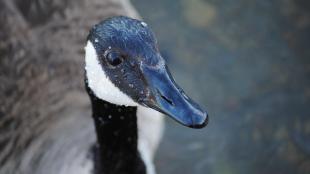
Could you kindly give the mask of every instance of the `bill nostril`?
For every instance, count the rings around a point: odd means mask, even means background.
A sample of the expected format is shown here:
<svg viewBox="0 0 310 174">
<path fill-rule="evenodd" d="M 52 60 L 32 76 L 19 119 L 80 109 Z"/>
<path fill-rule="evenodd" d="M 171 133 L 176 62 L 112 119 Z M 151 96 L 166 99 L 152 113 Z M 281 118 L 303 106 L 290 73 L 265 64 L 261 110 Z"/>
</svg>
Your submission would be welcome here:
<svg viewBox="0 0 310 174">
<path fill-rule="evenodd" d="M 161 97 L 162 98 L 168 103 L 173 106 L 174 106 L 174 103 L 170 100 L 164 96 L 162 94 Z"/>
<path fill-rule="evenodd" d="M 159 94 L 162 99 L 163 99 L 169 104 L 173 106 L 175 106 L 172 100 L 171 100 L 162 94 L 161 93 L 157 88 L 157 93 Z"/>
</svg>

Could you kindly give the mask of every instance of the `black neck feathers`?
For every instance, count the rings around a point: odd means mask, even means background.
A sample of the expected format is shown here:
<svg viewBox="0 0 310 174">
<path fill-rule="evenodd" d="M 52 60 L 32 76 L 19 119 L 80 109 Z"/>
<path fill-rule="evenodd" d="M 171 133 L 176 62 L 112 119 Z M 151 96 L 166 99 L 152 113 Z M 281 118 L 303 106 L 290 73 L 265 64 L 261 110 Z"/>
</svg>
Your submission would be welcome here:
<svg viewBox="0 0 310 174">
<path fill-rule="evenodd" d="M 137 146 L 138 146 L 137 123 L 136 110 L 138 109 L 135 107 L 130 107 L 115 105 L 100 99 L 96 97 L 86 83 L 86 88 L 91 100 L 93 115 L 97 137 L 98 144 L 95 147 L 94 155 L 95 159 L 95 174 L 146 174 L 146 169 L 144 164 L 140 157 Z"/>
</svg>

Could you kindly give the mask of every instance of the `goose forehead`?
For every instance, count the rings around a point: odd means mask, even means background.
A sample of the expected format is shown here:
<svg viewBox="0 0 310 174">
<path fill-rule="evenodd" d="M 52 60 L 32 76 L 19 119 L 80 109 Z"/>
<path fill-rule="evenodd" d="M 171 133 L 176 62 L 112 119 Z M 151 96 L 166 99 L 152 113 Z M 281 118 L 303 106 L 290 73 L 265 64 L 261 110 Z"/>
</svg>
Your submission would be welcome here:
<svg viewBox="0 0 310 174">
<path fill-rule="evenodd" d="M 122 36 L 127 35 L 142 35 L 147 36 L 154 39 L 154 35 L 151 29 L 143 22 L 138 20 L 125 17 L 114 17 L 103 21 L 96 25 L 91 29 L 91 32 L 95 32 L 99 35 L 105 35 L 106 32 L 110 32 L 122 35 Z"/>
<path fill-rule="evenodd" d="M 145 63 L 152 65 L 162 61 L 160 56 L 156 56 L 160 53 L 159 52 L 156 39 L 154 34 L 149 27 L 142 22 L 137 20 L 124 17 L 118 17 L 106 20 L 96 25 L 91 29 L 88 39 L 94 43 L 95 48 L 98 53 L 100 53 L 110 47 L 117 48 L 121 50 L 131 57 L 138 58 Z"/>
</svg>

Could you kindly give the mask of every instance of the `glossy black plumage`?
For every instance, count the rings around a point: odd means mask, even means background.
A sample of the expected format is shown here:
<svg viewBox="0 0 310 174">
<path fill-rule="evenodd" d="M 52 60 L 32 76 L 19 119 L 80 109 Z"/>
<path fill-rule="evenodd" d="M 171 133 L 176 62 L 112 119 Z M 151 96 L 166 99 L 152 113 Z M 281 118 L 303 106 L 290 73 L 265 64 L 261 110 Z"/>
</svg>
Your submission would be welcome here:
<svg viewBox="0 0 310 174">
<path fill-rule="evenodd" d="M 89 94 L 92 106 L 93 113 L 92 114 L 94 120 L 97 136 L 97 144 L 94 149 L 95 173 L 98 174 L 145 174 L 146 170 L 145 166 L 141 158 L 137 148 L 138 143 L 137 130 L 137 126 L 136 107 L 132 107 L 120 106 L 107 102 L 96 97 L 91 90 L 87 85 L 87 82 L 85 82 L 87 91 Z"/>
</svg>

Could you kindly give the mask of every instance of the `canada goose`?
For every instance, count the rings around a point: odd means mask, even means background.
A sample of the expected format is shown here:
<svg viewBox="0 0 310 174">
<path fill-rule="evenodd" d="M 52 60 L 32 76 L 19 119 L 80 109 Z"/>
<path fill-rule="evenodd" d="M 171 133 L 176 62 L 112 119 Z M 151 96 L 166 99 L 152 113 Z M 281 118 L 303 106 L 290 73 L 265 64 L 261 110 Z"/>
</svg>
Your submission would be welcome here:
<svg viewBox="0 0 310 174">
<path fill-rule="evenodd" d="M 180 123 L 189 127 L 196 128 L 203 128 L 207 123 L 208 117 L 206 112 L 186 95 L 181 88 L 177 86 L 169 72 L 164 60 L 160 55 L 155 36 L 145 22 L 122 16 L 110 18 L 96 25 L 91 29 L 85 49 L 85 84 L 92 103 L 93 117 L 95 122 L 98 144 L 96 156 L 99 173 L 136 174 L 155 174 L 154 168 L 149 163 L 152 159 L 153 152 L 147 148 L 158 140 L 158 130 L 152 130 L 156 139 L 151 142 L 140 140 L 138 137 L 138 130 L 142 132 L 151 128 L 137 125 L 137 117 L 158 117 L 159 115 L 158 111 L 171 117 Z M 161 124 L 159 117 L 158 121 L 149 124 Z M 146 170 L 143 164 L 148 164 Z M 152 135 L 147 135 L 151 138 Z"/>
<path fill-rule="evenodd" d="M 87 1 L 77 0 L 72 2 L 53 0 L 47 2 L 44 6 L 36 0 L 20 1 L 2 0 L 0 4 L 0 13 L 2 25 L 0 25 L 1 34 L 0 45 L 0 99 L 0 174 L 17 174 L 21 173 L 30 174 L 71 174 L 86 174 L 93 173 L 93 157 L 90 148 L 96 140 L 94 127 L 90 115 L 90 103 L 83 84 L 84 53 L 83 49 L 89 28 L 98 21 L 114 15 L 123 15 L 140 18 L 127 0 L 114 1 L 116 0 L 93 0 Z M 148 152 L 140 155 L 151 154 L 143 159 L 146 163 L 152 156 L 152 151 Z M 154 122 L 154 119 L 158 118 L 157 123 L 161 122 L 160 117 L 143 117 L 152 119 L 147 121 Z M 142 142 L 139 150 L 145 150 L 146 144 Z M 155 112 L 145 108 L 136 111 Z M 139 137 L 147 137 L 143 132 L 139 132 Z M 161 124 L 149 124 L 154 127 Z M 39 17 L 32 20 L 33 15 Z M 156 149 L 156 143 L 152 149 Z M 161 130 L 154 128 L 151 130 Z"/>
</svg>

